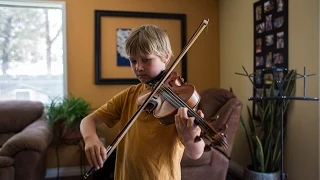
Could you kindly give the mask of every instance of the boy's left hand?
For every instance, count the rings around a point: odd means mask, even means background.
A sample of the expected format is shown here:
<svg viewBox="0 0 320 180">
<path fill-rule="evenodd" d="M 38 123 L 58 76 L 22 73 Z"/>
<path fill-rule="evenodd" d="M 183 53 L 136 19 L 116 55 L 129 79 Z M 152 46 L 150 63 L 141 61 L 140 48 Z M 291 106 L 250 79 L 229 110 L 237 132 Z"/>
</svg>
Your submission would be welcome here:
<svg viewBox="0 0 320 180">
<path fill-rule="evenodd" d="M 184 140 L 188 141 L 192 140 L 193 141 L 195 137 L 200 135 L 201 129 L 194 123 L 195 117 L 188 117 L 188 113 L 187 115 L 188 109 L 186 108 L 179 108 L 177 113 L 175 116 L 175 122 L 176 128 L 178 132 L 182 137 Z M 203 118 L 204 116 L 203 112 L 200 110 L 198 110 L 197 113 Z"/>
</svg>

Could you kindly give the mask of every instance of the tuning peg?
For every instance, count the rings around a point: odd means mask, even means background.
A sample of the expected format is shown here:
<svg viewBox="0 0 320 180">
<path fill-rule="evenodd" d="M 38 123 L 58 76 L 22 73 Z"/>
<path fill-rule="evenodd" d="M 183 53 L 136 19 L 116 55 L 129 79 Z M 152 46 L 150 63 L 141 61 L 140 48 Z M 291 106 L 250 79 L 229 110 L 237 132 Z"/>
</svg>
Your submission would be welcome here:
<svg viewBox="0 0 320 180">
<path fill-rule="evenodd" d="M 222 124 L 220 128 L 219 127 L 219 131 L 225 131 L 228 127 L 228 125 L 226 124 Z"/>
<path fill-rule="evenodd" d="M 223 133 L 220 134 L 225 138 L 227 138 L 227 135 Z"/>
<path fill-rule="evenodd" d="M 213 116 L 211 119 L 210 117 L 210 122 L 212 122 L 216 121 L 219 117 L 219 115 L 217 115 Z"/>
<path fill-rule="evenodd" d="M 200 136 L 196 136 L 194 140 L 194 143 L 201 141 L 201 137 Z"/>
</svg>

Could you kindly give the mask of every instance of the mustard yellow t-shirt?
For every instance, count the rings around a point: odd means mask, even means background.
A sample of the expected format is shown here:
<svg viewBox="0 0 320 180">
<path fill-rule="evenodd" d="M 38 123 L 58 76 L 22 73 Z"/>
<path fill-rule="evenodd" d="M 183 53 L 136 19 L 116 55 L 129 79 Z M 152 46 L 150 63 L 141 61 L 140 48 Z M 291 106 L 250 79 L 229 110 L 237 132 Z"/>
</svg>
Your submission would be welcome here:
<svg viewBox="0 0 320 180">
<path fill-rule="evenodd" d="M 160 124 L 159 120 L 155 118 L 152 114 L 143 111 L 134 123 L 117 147 L 117 152 L 115 172 L 115 180 L 181 180 L 181 175 L 180 162 L 184 151 L 184 147 L 179 137 L 176 129 L 174 123 L 166 126 Z M 147 87 L 143 84 L 139 84 L 130 87 L 114 97 L 104 105 L 94 112 L 96 116 L 110 127 L 112 127 L 119 122 L 122 128 L 131 118 L 138 108 L 136 100 L 142 90 L 143 90 Z"/>
</svg>

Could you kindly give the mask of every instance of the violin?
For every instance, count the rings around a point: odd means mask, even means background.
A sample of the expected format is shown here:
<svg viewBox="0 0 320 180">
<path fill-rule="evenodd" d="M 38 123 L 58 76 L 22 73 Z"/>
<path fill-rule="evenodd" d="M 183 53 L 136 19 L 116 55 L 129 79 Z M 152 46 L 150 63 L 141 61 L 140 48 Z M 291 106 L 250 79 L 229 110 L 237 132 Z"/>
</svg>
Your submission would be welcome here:
<svg viewBox="0 0 320 180">
<path fill-rule="evenodd" d="M 209 151 L 212 146 L 221 146 L 225 151 L 228 147 L 225 135 L 221 132 L 217 132 L 212 126 L 199 115 L 195 111 L 196 108 L 201 98 L 194 85 L 186 84 L 183 80 L 176 72 L 172 72 L 164 82 L 161 86 L 157 93 L 149 100 L 145 109 L 143 109 L 149 113 L 153 113 L 154 116 L 159 119 L 160 123 L 163 125 L 168 125 L 174 123 L 174 117 L 177 112 L 178 108 L 184 107 L 188 109 L 188 117 L 195 117 L 195 123 L 201 128 L 202 132 L 200 136 L 196 137 L 195 142 L 200 141 L 204 137 L 212 143 L 206 145 L 204 151 Z M 139 106 L 144 102 L 151 92 L 153 86 L 154 88 L 154 83 L 147 85 L 150 87 L 145 90 L 141 92 L 136 102 Z"/>
<path fill-rule="evenodd" d="M 160 123 L 164 125 L 168 125 L 174 123 L 174 116 L 176 113 L 178 108 L 183 107 L 189 107 L 193 109 L 197 106 L 200 100 L 200 96 L 193 85 L 185 84 L 183 79 L 175 72 L 172 72 L 165 82 L 163 86 L 161 86 L 158 92 L 152 98 L 148 103 L 144 110 L 150 113 L 153 113 L 154 116 L 159 119 Z M 148 84 L 148 88 L 141 92 L 136 102 L 139 106 L 143 103 L 149 95 L 152 89 L 155 85 L 151 83 Z"/>
<path fill-rule="evenodd" d="M 201 128 L 201 132 L 200 136 L 196 137 L 195 142 L 199 141 L 203 138 L 207 139 L 210 143 L 205 145 L 205 151 L 209 150 L 213 147 L 227 149 L 228 145 L 226 137 L 222 132 L 218 132 L 211 126 L 209 122 L 204 120 L 201 116 L 197 114 L 194 110 L 197 106 L 200 100 L 200 96 L 193 85 L 186 84 L 180 76 L 175 72 L 173 70 L 177 65 L 200 34 L 208 24 L 209 20 L 203 20 L 187 44 L 168 70 L 161 74 L 160 80 L 153 83 L 148 83 L 148 87 L 145 91 L 141 92 L 136 102 L 139 105 L 138 109 L 116 137 L 114 141 L 106 148 L 107 153 L 106 157 L 108 158 L 129 130 L 142 111 L 152 112 L 155 117 L 159 118 L 160 124 L 167 125 L 174 123 L 174 116 L 176 113 L 178 108 L 183 107 L 188 108 L 188 116 L 195 117 L 195 123 Z M 88 179 L 89 175 L 96 169 L 93 167 L 84 175 L 84 179 Z"/>
</svg>

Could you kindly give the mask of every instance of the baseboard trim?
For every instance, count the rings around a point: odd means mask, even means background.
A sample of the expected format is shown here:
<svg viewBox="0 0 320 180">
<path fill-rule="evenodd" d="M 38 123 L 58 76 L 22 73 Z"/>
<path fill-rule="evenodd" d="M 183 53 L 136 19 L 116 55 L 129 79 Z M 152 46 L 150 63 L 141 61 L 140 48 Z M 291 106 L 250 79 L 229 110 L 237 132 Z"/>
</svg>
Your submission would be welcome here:
<svg viewBox="0 0 320 180">
<path fill-rule="evenodd" d="M 229 163 L 229 165 L 228 172 L 232 173 L 234 175 L 239 178 L 242 178 L 244 169 L 244 167 L 240 165 L 235 162 L 230 160 Z"/>
<path fill-rule="evenodd" d="M 75 166 L 77 167 L 63 167 L 59 168 L 59 177 L 78 176 L 82 175 L 81 174 L 81 168 L 80 166 Z M 240 165 L 235 162 L 230 160 L 229 162 L 229 166 L 228 171 L 239 178 L 242 178 L 244 169 L 244 167 Z M 58 173 L 58 168 L 50 168 L 46 169 L 46 177 L 44 178 L 53 178 L 57 177 Z M 89 170 L 90 168 L 89 166 L 85 166 L 83 170 Z M 82 172 L 82 173 L 86 173 L 87 172 Z"/>
<path fill-rule="evenodd" d="M 80 166 L 76 166 L 74 167 L 60 167 L 59 170 L 59 177 L 78 176 L 82 175 L 81 174 L 81 167 Z M 46 177 L 44 178 L 53 178 L 57 177 L 58 173 L 58 168 L 47 168 L 46 171 Z M 82 167 L 83 169 L 82 171 L 87 170 L 91 169 L 90 168 L 89 166 L 84 166 L 86 167 Z M 86 173 L 87 172 L 82 172 L 82 173 Z"/>
</svg>

